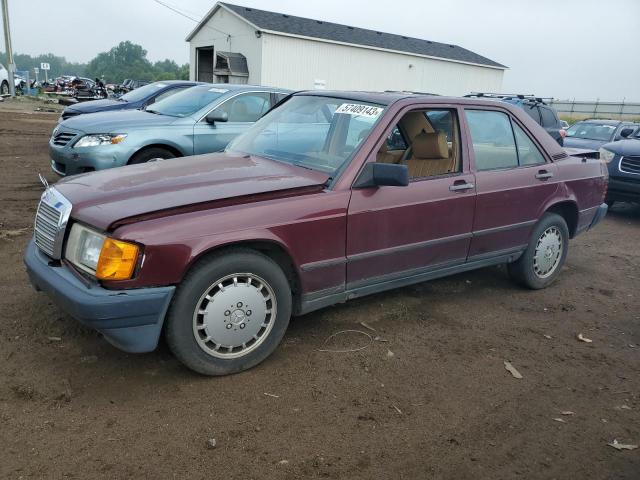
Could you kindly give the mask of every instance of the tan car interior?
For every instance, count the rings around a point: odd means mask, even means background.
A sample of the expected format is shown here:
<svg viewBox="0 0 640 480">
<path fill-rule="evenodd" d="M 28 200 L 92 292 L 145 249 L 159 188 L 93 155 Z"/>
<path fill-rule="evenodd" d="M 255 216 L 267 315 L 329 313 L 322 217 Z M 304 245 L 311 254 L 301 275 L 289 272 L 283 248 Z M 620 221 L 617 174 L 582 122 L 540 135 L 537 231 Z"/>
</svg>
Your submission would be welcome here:
<svg viewBox="0 0 640 480">
<path fill-rule="evenodd" d="M 450 114 L 454 116 L 453 127 L 453 138 L 448 142 L 446 132 L 436 131 L 427 118 L 424 111 L 413 111 L 404 115 L 397 125 L 404 138 L 408 140 L 409 145 L 406 150 L 389 150 L 386 142 L 384 142 L 377 154 L 377 162 L 403 164 L 408 166 L 410 178 L 420 178 L 447 174 L 460 171 L 460 152 L 458 127 L 454 111 Z"/>
</svg>

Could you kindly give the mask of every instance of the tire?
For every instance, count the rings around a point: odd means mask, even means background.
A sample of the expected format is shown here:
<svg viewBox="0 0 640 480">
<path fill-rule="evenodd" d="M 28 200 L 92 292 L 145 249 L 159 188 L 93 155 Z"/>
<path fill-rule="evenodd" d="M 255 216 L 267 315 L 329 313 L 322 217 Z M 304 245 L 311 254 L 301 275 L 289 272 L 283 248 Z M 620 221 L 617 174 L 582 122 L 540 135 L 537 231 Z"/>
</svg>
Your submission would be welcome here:
<svg viewBox="0 0 640 480">
<path fill-rule="evenodd" d="M 518 283 L 530 289 L 542 289 L 552 284 L 560 273 L 565 261 L 568 250 L 569 232 L 566 222 L 562 216 L 552 213 L 546 213 L 534 228 L 528 247 L 518 260 L 508 265 L 508 271 L 512 279 Z"/>
<path fill-rule="evenodd" d="M 168 312 L 165 325 L 165 337 L 171 351 L 187 367 L 201 374 L 215 376 L 236 373 L 250 368 L 262 362 L 274 351 L 284 336 L 291 315 L 292 301 L 291 289 L 285 273 L 271 258 L 249 249 L 235 249 L 204 259 L 192 268 L 177 289 Z"/>
<path fill-rule="evenodd" d="M 163 159 L 167 159 L 176 158 L 176 155 L 174 153 L 167 149 L 159 147 L 151 147 L 142 150 L 133 155 L 127 164 L 129 165 L 146 163 L 150 160 L 159 158 Z"/>
<path fill-rule="evenodd" d="M 0 86 L 0 94 L 3 95 L 8 95 L 9 93 L 9 86 L 7 82 L 5 81 L 4 80 Z"/>
</svg>

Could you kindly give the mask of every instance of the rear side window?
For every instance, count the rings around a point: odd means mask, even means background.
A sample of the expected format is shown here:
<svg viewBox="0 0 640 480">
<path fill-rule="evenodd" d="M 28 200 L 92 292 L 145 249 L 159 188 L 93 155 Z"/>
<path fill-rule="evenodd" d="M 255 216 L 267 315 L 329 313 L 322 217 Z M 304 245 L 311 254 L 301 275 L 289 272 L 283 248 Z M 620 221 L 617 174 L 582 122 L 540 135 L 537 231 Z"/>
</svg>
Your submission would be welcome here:
<svg viewBox="0 0 640 480">
<path fill-rule="evenodd" d="M 513 127 L 516 140 L 519 160 L 519 165 L 535 165 L 545 163 L 545 159 L 535 144 L 530 138 L 517 124 L 513 123 Z"/>
<path fill-rule="evenodd" d="M 524 104 L 523 109 L 536 123 L 541 124 L 541 119 L 539 111 L 537 106 L 536 105 Z"/>
<path fill-rule="evenodd" d="M 540 109 L 542 120 L 542 126 L 547 127 L 553 127 L 557 126 L 558 121 L 553 111 L 548 108 L 540 107 Z"/>
<path fill-rule="evenodd" d="M 516 145 L 510 119 L 506 114 L 494 111 L 472 110 L 466 110 L 465 113 L 471 135 L 476 162 L 476 170 L 487 170 L 514 167 L 518 166 L 518 159 Z"/>
</svg>

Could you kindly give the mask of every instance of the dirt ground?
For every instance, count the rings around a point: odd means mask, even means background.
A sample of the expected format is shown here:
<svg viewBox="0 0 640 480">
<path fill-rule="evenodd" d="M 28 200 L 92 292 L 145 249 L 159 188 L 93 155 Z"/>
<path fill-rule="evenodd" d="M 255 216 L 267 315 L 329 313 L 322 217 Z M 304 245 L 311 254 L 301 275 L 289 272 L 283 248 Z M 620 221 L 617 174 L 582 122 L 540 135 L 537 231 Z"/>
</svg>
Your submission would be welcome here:
<svg viewBox="0 0 640 480">
<path fill-rule="evenodd" d="M 188 478 L 267 479 L 274 478 L 515 479 L 640 479 L 640 449 L 620 452 L 606 444 L 613 441 L 640 445 L 640 207 L 617 205 L 600 226 L 572 241 L 566 267 L 558 282 L 546 291 L 526 291 L 510 283 L 503 268 L 489 268 L 365 298 L 295 319 L 278 351 L 262 365 L 242 374 L 221 378 L 203 378 L 183 368 L 163 346 L 152 354 L 128 355 L 111 347 L 95 333 L 83 328 L 30 287 L 21 260 L 41 190 L 38 171 L 55 181 L 48 164 L 47 141 L 58 115 L 10 108 L 0 103 L 1 216 L 0 220 L 0 479 Z M 360 330 L 380 338 L 372 343 L 363 333 L 343 333 L 324 344 L 329 335 L 345 330 Z M 356 353 L 319 352 L 325 348 L 353 348 L 369 345 Z M 524 377 L 518 380 L 505 370 L 508 359 Z M 577 341 L 579 332 L 594 342 Z"/>
</svg>

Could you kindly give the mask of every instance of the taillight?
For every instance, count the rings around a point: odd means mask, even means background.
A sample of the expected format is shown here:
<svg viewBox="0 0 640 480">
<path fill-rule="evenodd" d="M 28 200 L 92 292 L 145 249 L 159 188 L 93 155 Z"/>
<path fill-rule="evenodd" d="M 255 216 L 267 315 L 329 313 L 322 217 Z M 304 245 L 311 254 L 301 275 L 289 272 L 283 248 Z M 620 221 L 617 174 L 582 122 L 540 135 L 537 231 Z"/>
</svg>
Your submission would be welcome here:
<svg viewBox="0 0 640 480">
<path fill-rule="evenodd" d="M 559 132 L 560 134 L 563 139 L 565 138 L 567 134 L 565 129 L 560 129 Z"/>
</svg>

